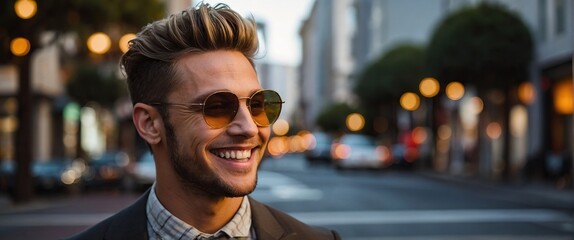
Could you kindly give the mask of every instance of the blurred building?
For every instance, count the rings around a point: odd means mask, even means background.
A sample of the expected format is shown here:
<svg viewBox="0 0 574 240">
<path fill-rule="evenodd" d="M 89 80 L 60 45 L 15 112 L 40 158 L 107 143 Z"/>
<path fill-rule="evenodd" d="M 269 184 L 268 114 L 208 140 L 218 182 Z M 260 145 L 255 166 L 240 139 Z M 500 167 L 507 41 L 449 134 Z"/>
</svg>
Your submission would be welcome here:
<svg viewBox="0 0 574 240">
<path fill-rule="evenodd" d="M 302 57 L 300 69 L 300 86 L 301 98 L 300 107 L 303 123 L 302 127 L 313 130 L 315 120 L 321 109 L 330 103 L 337 102 L 351 102 L 353 98 L 351 92 L 352 86 L 349 81 L 353 70 L 354 62 L 352 56 L 352 42 L 356 24 L 355 12 L 352 6 L 353 0 L 340 0 L 336 1 L 326 0 L 316 0 L 308 18 L 304 22 L 300 30 L 302 41 Z"/>
<path fill-rule="evenodd" d="M 327 104 L 342 100 L 349 101 L 353 99 L 350 92 L 357 75 L 373 60 L 398 44 L 411 43 L 425 45 L 437 24 L 450 13 L 463 7 L 480 3 L 485 1 L 502 5 L 519 16 L 531 30 L 535 44 L 535 59 L 532 65 L 530 82 L 536 91 L 528 102 L 515 106 L 511 114 L 512 144 L 511 164 L 518 174 L 528 167 L 546 169 L 550 174 L 567 175 L 568 166 L 572 161 L 574 142 L 572 84 L 574 45 L 574 2 L 566 0 L 384 0 L 325 1 L 317 0 L 309 17 L 301 28 L 303 47 L 301 70 L 301 104 L 307 126 L 311 128 L 318 111 Z M 483 151 L 490 155 L 482 157 L 481 164 L 487 168 L 482 173 L 488 177 L 498 163 L 492 161 L 500 161 L 500 141 L 493 141 L 494 147 Z M 347 92 L 340 95 L 334 93 L 343 86 Z M 342 59 L 353 62 L 344 65 Z M 345 21 L 350 15 L 354 20 Z M 350 36 L 344 33 L 355 33 Z M 525 126 L 522 130 L 518 125 Z"/>
<path fill-rule="evenodd" d="M 60 97 L 64 92 L 64 85 L 62 81 L 62 75 L 59 57 L 60 56 L 58 47 L 54 45 L 50 45 L 38 50 L 32 58 L 31 71 L 32 104 L 33 108 L 31 112 L 34 137 L 28 148 L 34 149 L 34 159 L 48 159 L 55 153 L 63 153 L 62 130 L 63 132 L 62 117 L 63 106 Z M 16 96 L 18 88 L 18 69 L 13 65 L 4 65 L 0 67 L 0 160 L 13 160 L 15 156 L 15 143 L 16 131 L 18 127 L 17 112 L 17 101 Z M 59 136 L 60 142 L 52 141 Z"/>
</svg>

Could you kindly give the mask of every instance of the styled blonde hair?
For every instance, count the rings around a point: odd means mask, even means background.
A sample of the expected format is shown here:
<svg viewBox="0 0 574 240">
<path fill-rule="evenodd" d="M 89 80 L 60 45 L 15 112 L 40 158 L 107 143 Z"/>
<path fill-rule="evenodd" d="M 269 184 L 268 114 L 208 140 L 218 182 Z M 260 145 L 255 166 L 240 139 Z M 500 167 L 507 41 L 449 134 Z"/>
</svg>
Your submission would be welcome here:
<svg viewBox="0 0 574 240">
<path fill-rule="evenodd" d="M 130 41 L 129 50 L 121 57 L 120 64 L 127 77 L 127 82 L 131 98 L 133 104 L 140 102 L 147 103 L 164 101 L 168 93 L 177 85 L 176 61 L 182 56 L 191 53 L 196 53 L 219 50 L 232 50 L 241 52 L 253 65 L 253 59 L 258 50 L 258 42 L 256 25 L 253 18 L 246 19 L 224 4 L 218 4 L 213 7 L 208 4 L 202 3 L 194 8 L 190 8 L 161 20 L 156 21 L 146 26 L 138 33 L 136 38 Z"/>
</svg>

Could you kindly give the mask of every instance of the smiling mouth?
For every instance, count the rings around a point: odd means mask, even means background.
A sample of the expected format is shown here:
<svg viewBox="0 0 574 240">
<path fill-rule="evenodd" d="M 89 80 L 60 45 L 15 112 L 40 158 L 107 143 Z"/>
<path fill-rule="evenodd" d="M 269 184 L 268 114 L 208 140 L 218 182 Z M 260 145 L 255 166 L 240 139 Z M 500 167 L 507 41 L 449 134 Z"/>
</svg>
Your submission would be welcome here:
<svg viewBox="0 0 574 240">
<path fill-rule="evenodd" d="M 232 150 L 219 149 L 215 150 L 211 150 L 210 152 L 215 155 L 221 158 L 232 160 L 247 160 L 251 158 L 252 152 L 253 149 L 243 150 Z"/>
</svg>

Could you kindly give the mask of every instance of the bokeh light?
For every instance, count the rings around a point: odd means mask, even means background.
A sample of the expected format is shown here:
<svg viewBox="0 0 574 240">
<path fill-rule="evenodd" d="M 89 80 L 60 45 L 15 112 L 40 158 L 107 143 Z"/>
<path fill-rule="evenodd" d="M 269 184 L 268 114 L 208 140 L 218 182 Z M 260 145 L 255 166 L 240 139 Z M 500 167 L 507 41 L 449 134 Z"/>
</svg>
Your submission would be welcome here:
<svg viewBox="0 0 574 240">
<path fill-rule="evenodd" d="M 440 87 L 439 81 L 434 78 L 425 78 L 420 82 L 419 86 L 419 90 L 421 94 L 425 97 L 433 97 L 437 95 L 439 91 Z"/>
<path fill-rule="evenodd" d="M 476 96 L 474 97 L 472 97 L 471 100 L 470 100 L 473 106 L 473 109 L 475 114 L 479 114 L 483 111 L 484 107 L 484 104 L 481 98 Z"/>
<path fill-rule="evenodd" d="M 92 52 L 98 54 L 103 54 L 109 51 L 109 50 L 111 46 L 111 41 L 110 37 L 106 34 L 102 32 L 98 32 L 93 34 L 88 38 L 87 43 L 88 49 Z"/>
<path fill-rule="evenodd" d="M 415 93 L 411 92 L 407 92 L 403 94 L 400 99 L 400 104 L 404 110 L 413 111 L 417 110 L 420 105 L 420 98 Z"/>
<path fill-rule="evenodd" d="M 438 127 L 437 134 L 440 140 L 446 140 L 450 139 L 451 135 L 452 135 L 452 131 L 450 127 L 451 126 L 446 125 L 442 125 Z"/>
<path fill-rule="evenodd" d="M 521 105 L 516 105 L 511 109 L 510 116 L 510 126 L 511 134 L 516 137 L 521 137 L 525 136 L 527 131 L 528 125 L 528 112 L 525 106 Z"/>
<path fill-rule="evenodd" d="M 454 100 L 459 100 L 464 96 L 465 90 L 463 85 L 459 82 L 450 82 L 446 87 L 446 95 L 449 99 Z"/>
<path fill-rule="evenodd" d="M 29 41 L 25 38 L 23 38 L 19 37 L 12 40 L 10 46 L 11 52 L 16 56 L 24 56 L 28 54 L 30 50 L 31 46 Z"/>
<path fill-rule="evenodd" d="M 129 33 L 122 36 L 119 41 L 119 47 L 122 52 L 125 53 L 129 50 L 129 41 L 135 38 L 136 36 L 136 35 L 132 33 Z"/>
<path fill-rule="evenodd" d="M 519 85 L 518 90 L 518 97 L 521 102 L 528 105 L 534 102 L 534 101 L 536 97 L 536 93 L 533 84 L 530 82 L 524 82 Z"/>
<path fill-rule="evenodd" d="M 486 132 L 487 136 L 492 139 L 499 139 L 502 134 L 502 129 L 500 124 L 496 122 L 492 122 L 487 125 Z"/>
<path fill-rule="evenodd" d="M 351 131 L 355 132 L 363 129 L 365 124 L 365 120 L 363 116 L 361 114 L 357 113 L 352 113 L 347 116 L 346 121 L 347 128 Z"/>
<path fill-rule="evenodd" d="M 423 143 L 427 140 L 428 136 L 428 134 L 426 128 L 422 127 L 418 127 L 414 128 L 411 134 L 412 136 L 413 142 L 419 145 Z"/>
<path fill-rule="evenodd" d="M 557 113 L 566 115 L 574 113 L 574 88 L 572 80 L 564 80 L 559 82 L 555 84 L 553 95 L 554 103 L 554 107 Z"/>
<path fill-rule="evenodd" d="M 289 129 L 289 124 L 286 120 L 282 119 L 279 119 L 273 124 L 272 129 L 274 134 L 280 136 L 286 135 L 288 133 Z"/>
<path fill-rule="evenodd" d="M 278 157 L 283 155 L 287 153 L 288 149 L 287 137 L 272 137 L 269 142 L 268 144 L 268 148 L 267 149 L 269 153 L 270 154 L 274 157 Z"/>
<path fill-rule="evenodd" d="M 35 1 L 33 0 L 19 0 L 15 2 L 14 9 L 17 16 L 23 19 L 29 19 L 33 17 L 36 14 L 37 10 L 37 5 Z"/>
</svg>

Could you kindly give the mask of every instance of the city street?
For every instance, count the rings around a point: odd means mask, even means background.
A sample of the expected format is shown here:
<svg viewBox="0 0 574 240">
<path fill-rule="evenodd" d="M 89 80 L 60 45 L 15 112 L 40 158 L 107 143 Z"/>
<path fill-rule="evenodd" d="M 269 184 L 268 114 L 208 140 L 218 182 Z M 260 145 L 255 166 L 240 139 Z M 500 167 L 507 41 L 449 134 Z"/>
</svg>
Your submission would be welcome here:
<svg viewBox="0 0 574 240">
<path fill-rule="evenodd" d="M 256 199 L 288 212 L 304 222 L 337 230 L 344 239 L 397 239 L 401 240 L 428 239 L 493 239 L 516 240 L 521 239 L 574 240 L 574 191 L 556 190 L 538 184 L 522 185 L 503 185 L 474 180 L 440 176 L 435 173 L 428 173 L 401 171 L 338 171 L 328 166 L 308 167 L 301 155 L 291 155 L 280 159 L 266 159 L 262 166 L 257 190 L 251 195 Z M 10 206 L 3 200 L 0 211 L 0 239 L 57 239 L 70 235 L 98 222 L 137 199 L 139 193 L 124 193 L 109 191 L 99 191 L 70 197 L 58 196 L 40 197 L 37 201 L 25 206 Z"/>
</svg>

